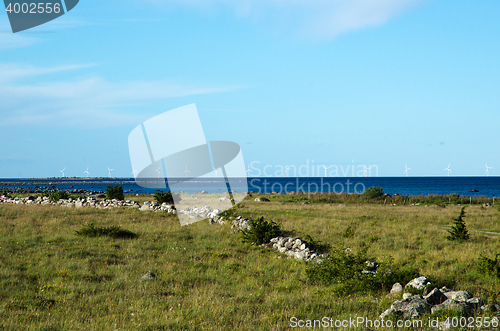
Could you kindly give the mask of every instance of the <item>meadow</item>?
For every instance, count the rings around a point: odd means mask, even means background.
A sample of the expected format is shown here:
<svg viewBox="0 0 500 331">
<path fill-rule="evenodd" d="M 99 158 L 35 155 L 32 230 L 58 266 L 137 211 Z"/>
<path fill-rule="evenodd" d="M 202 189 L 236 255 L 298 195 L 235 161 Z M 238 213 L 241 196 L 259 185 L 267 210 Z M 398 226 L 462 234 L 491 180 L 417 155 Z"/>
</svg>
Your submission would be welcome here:
<svg viewBox="0 0 500 331">
<path fill-rule="evenodd" d="M 364 293 L 339 293 L 335 285 L 311 282 L 306 273 L 310 263 L 286 258 L 274 250 L 245 244 L 229 224 L 210 224 L 205 220 L 181 228 L 176 216 L 128 209 L 65 208 L 56 206 L 0 205 L 0 330 L 257 330 L 290 330 L 290 318 L 307 320 L 324 318 L 347 319 L 361 316 L 375 320 L 395 299 L 387 297 L 390 287 Z M 447 240 L 447 229 L 460 212 L 461 206 L 457 204 L 410 205 L 408 201 L 335 202 L 331 199 L 311 199 L 310 204 L 302 204 L 308 198 L 279 195 L 267 195 L 271 202 L 255 202 L 255 194 L 227 212 L 227 216 L 261 217 L 281 223 L 285 234 L 303 238 L 307 235 L 331 248 L 350 248 L 354 253 L 365 248 L 370 257 L 379 262 L 389 261 L 394 267 L 410 269 L 428 277 L 436 286 L 445 286 L 457 290 L 466 290 L 490 303 L 498 302 L 500 293 L 499 279 L 496 275 L 480 273 L 478 260 L 480 256 L 494 257 L 500 250 L 500 215 L 497 209 L 476 204 L 467 207 L 465 220 L 470 233 L 470 241 L 456 242 Z M 101 227 L 119 227 L 134 233 L 138 237 L 81 236 L 76 233 L 90 224 Z M 156 280 L 140 280 L 148 271 L 156 274 Z"/>
</svg>

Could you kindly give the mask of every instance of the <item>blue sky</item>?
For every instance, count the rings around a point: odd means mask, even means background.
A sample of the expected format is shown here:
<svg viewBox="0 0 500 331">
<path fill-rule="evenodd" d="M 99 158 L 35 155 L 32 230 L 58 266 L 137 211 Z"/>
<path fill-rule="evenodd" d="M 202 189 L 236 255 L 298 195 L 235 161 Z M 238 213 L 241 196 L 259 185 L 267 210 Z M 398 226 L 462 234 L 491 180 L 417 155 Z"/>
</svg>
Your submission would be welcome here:
<svg viewBox="0 0 500 331">
<path fill-rule="evenodd" d="M 0 15 L 0 178 L 61 176 L 59 170 L 66 168 L 65 176 L 83 176 L 88 165 L 91 176 L 107 176 L 109 167 L 115 169 L 112 176 L 127 177 L 132 175 L 127 140 L 131 130 L 144 121 L 168 110 L 193 103 L 197 105 L 207 140 L 226 140 L 240 143 L 246 164 L 262 168 L 267 164 L 279 172 L 280 166 L 312 164 L 345 167 L 349 165 L 376 165 L 379 176 L 402 176 L 407 163 L 411 176 L 443 176 L 449 163 L 454 176 L 485 176 L 485 163 L 492 167 L 490 175 L 500 174 L 497 127 L 500 122 L 500 23 L 500 2 L 493 0 L 476 1 L 362 0 L 240 0 L 130 0 L 114 1 L 82 0 L 71 12 L 49 23 L 12 35 L 6 13 Z"/>
</svg>

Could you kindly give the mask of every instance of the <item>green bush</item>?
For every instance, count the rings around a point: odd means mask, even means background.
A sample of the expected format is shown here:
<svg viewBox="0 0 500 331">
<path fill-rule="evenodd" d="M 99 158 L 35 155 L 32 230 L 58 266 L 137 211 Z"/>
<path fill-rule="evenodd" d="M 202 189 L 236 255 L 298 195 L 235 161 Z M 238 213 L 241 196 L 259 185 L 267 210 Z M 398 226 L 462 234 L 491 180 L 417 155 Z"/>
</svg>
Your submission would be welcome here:
<svg viewBox="0 0 500 331">
<path fill-rule="evenodd" d="M 458 217 L 458 218 L 454 219 L 454 226 L 448 231 L 450 234 L 447 238 L 448 240 L 455 241 L 464 241 L 469 239 L 469 234 L 464 220 L 463 219 L 465 216 L 465 208 L 467 207 L 462 207 L 462 208 Z"/>
<path fill-rule="evenodd" d="M 322 243 L 321 241 L 317 241 L 313 239 L 310 235 L 305 235 L 304 239 L 306 240 L 310 248 L 317 252 L 317 253 L 321 254 L 325 253 L 329 251 L 331 247 L 329 244 Z"/>
<path fill-rule="evenodd" d="M 93 224 L 95 223 L 90 223 L 89 225 L 84 227 L 80 230 L 75 231 L 77 235 L 89 237 L 93 237 L 106 236 L 114 238 L 128 238 L 132 239 L 137 237 L 137 235 L 131 231 L 122 229 L 118 226 L 104 227 L 98 227 Z"/>
<path fill-rule="evenodd" d="M 122 185 L 118 185 L 108 184 L 106 193 L 106 197 L 107 199 L 111 199 L 124 200 L 124 196 L 123 189 Z"/>
<path fill-rule="evenodd" d="M 306 275 L 309 281 L 313 283 L 327 285 L 333 285 L 333 291 L 341 295 L 344 295 L 357 293 L 361 294 L 370 292 L 385 291 L 389 290 L 393 284 L 397 282 L 405 284 L 415 277 L 415 270 L 407 269 L 399 269 L 390 265 L 390 262 L 380 264 L 375 274 L 362 272 L 366 267 L 366 260 L 376 260 L 367 256 L 367 245 L 355 254 L 348 249 L 341 247 L 332 251 L 330 256 L 326 258 L 320 263 L 312 263 L 306 270 Z"/>
<path fill-rule="evenodd" d="M 480 272 L 487 275 L 491 275 L 500 278 L 500 266 L 498 258 L 500 255 L 500 253 L 498 253 L 493 257 L 495 258 L 491 259 L 485 256 L 481 256 L 478 260 L 478 264 Z"/>
<path fill-rule="evenodd" d="M 378 199 L 384 196 L 384 191 L 382 187 L 371 186 L 373 187 L 366 189 L 364 193 L 363 192 L 363 197 L 367 199 Z"/>
<path fill-rule="evenodd" d="M 263 217 L 261 217 L 254 220 L 250 220 L 249 223 L 250 229 L 241 231 L 242 241 L 248 243 L 258 245 L 268 243 L 271 239 L 280 235 L 282 226 L 274 221 L 265 221 Z"/>
<path fill-rule="evenodd" d="M 71 198 L 71 196 L 68 192 L 64 191 L 57 191 L 53 192 L 46 193 L 42 196 L 48 196 L 51 201 L 56 202 L 60 200 L 61 199 L 67 199 Z"/>
<path fill-rule="evenodd" d="M 170 204 L 174 204 L 174 195 L 170 191 L 166 192 L 158 191 L 154 193 L 154 196 L 156 200 L 159 204 L 165 203 Z M 175 197 L 179 202 L 180 200 L 181 199 L 177 196 L 176 196 Z"/>
</svg>

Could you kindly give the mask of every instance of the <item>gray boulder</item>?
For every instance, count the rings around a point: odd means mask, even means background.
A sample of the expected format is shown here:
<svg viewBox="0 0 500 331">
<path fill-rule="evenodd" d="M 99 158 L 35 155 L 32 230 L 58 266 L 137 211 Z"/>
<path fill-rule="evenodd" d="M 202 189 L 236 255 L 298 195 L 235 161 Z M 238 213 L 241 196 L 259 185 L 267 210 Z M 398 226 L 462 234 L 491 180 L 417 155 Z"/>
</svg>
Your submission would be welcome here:
<svg viewBox="0 0 500 331">
<path fill-rule="evenodd" d="M 481 306 L 482 311 L 493 312 L 498 312 L 499 310 L 499 305 L 495 304 L 490 304 Z"/>
<path fill-rule="evenodd" d="M 270 202 L 270 200 L 264 197 L 259 197 L 255 199 L 255 201 L 260 202 Z"/>
<path fill-rule="evenodd" d="M 410 286 L 415 288 L 418 289 L 422 289 L 426 286 L 431 284 L 429 280 L 424 276 L 421 276 L 410 281 L 406 286 L 406 287 Z"/>
<path fill-rule="evenodd" d="M 441 310 L 452 310 L 458 313 L 459 314 L 465 314 L 471 312 L 473 309 L 473 305 L 470 304 L 465 301 L 456 301 L 452 299 L 448 299 L 442 303 L 438 305 L 433 306 L 431 310 L 431 314 L 437 312 Z"/>
<path fill-rule="evenodd" d="M 399 283 L 395 283 L 392 287 L 390 294 L 394 296 L 397 295 L 398 295 L 403 292 L 403 288 L 401 284 Z"/>
<path fill-rule="evenodd" d="M 431 312 L 431 305 L 420 295 L 416 295 L 405 299 L 396 301 L 392 304 L 390 308 L 383 312 L 380 316 L 380 318 L 384 318 L 387 316 L 395 315 L 400 317 L 409 318 L 419 317 L 423 314 Z"/>
<path fill-rule="evenodd" d="M 485 305 L 484 301 L 480 298 L 478 298 L 474 297 L 474 298 L 469 299 L 466 301 L 470 306 L 471 304 L 472 308 L 474 311 L 480 308 Z"/>
<path fill-rule="evenodd" d="M 423 297 L 432 305 L 437 305 L 442 303 L 448 299 L 446 295 L 442 293 L 439 289 L 435 288 L 427 295 Z"/>
<path fill-rule="evenodd" d="M 306 260 L 307 258 L 307 252 L 305 251 L 299 251 L 294 253 L 295 258 L 299 260 Z"/>
<path fill-rule="evenodd" d="M 473 298 L 473 295 L 470 293 L 466 291 L 451 291 L 445 293 L 446 297 L 455 301 L 464 302 L 468 300 L 469 299 Z"/>
<path fill-rule="evenodd" d="M 439 290 L 443 293 L 451 292 L 452 290 L 448 288 L 445 286 L 444 286 Z"/>
<path fill-rule="evenodd" d="M 149 272 L 147 273 L 141 277 L 140 281 L 154 280 L 156 279 L 156 275 L 153 273 Z"/>
<path fill-rule="evenodd" d="M 366 268 L 368 271 L 372 271 L 376 272 L 378 268 L 379 264 L 373 261 L 367 261 L 369 260 L 365 261 L 366 267 Z"/>
</svg>

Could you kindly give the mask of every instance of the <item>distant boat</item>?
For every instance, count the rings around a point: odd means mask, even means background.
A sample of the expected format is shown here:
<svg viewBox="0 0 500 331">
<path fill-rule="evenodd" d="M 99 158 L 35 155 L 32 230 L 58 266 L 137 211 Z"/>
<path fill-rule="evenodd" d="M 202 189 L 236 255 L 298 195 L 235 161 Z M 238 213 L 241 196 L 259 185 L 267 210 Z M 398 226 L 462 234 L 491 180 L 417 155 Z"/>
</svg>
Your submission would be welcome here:
<svg viewBox="0 0 500 331">
<path fill-rule="evenodd" d="M 480 191 L 473 189 L 475 190 L 470 190 L 467 192 L 478 192 Z"/>
</svg>

